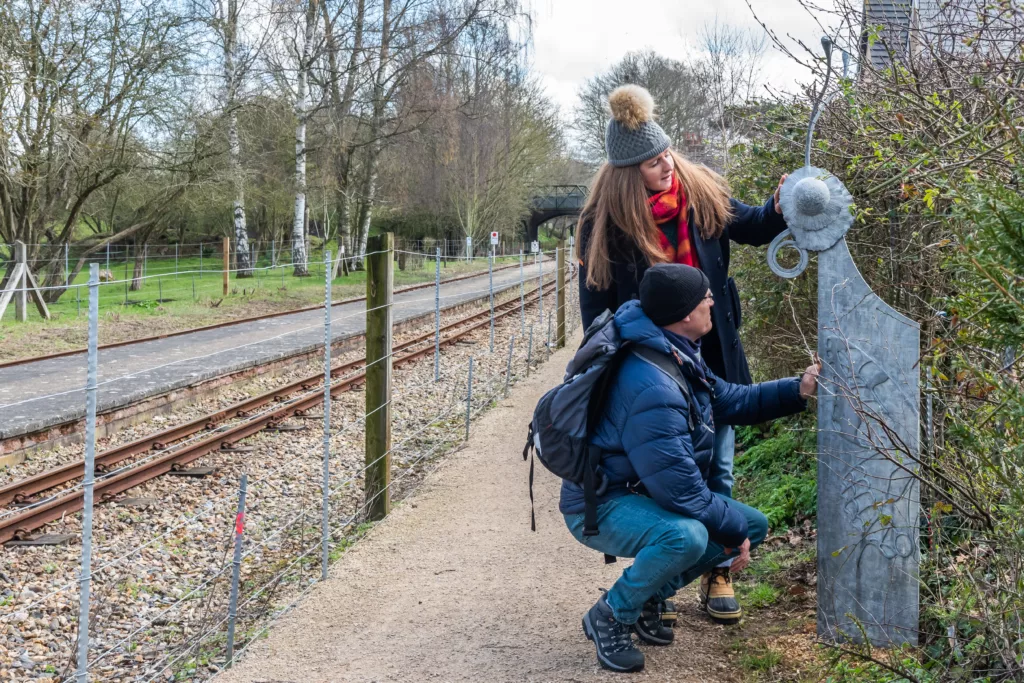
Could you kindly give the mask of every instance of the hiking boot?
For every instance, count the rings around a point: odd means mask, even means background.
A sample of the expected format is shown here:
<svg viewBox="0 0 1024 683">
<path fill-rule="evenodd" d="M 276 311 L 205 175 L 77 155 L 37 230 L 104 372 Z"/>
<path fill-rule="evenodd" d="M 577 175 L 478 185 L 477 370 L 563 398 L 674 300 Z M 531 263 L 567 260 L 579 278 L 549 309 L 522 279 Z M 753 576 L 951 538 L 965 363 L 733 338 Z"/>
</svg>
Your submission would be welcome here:
<svg viewBox="0 0 1024 683">
<path fill-rule="evenodd" d="M 674 628 L 678 622 L 678 611 L 674 602 L 670 601 L 663 601 L 661 604 L 661 621 L 664 626 L 670 628 Z"/>
<path fill-rule="evenodd" d="M 738 623 L 742 615 L 742 611 L 736 599 L 731 580 L 729 567 L 714 567 L 710 572 L 703 575 L 700 582 L 700 601 L 702 606 L 707 612 L 712 621 L 720 624 L 729 625 Z"/>
<path fill-rule="evenodd" d="M 584 616 L 582 622 L 584 631 L 588 639 L 594 642 L 599 663 L 605 668 L 617 672 L 634 672 L 642 670 L 644 666 L 644 655 L 637 648 L 632 639 L 632 626 L 616 620 L 610 607 L 603 595 L 597 602 Z"/>
<path fill-rule="evenodd" d="M 674 633 L 670 626 L 666 626 L 663 621 L 663 611 L 664 602 L 651 598 L 643 606 L 641 614 L 633 627 L 639 638 L 644 642 L 651 645 L 668 645 L 674 640 Z"/>
</svg>

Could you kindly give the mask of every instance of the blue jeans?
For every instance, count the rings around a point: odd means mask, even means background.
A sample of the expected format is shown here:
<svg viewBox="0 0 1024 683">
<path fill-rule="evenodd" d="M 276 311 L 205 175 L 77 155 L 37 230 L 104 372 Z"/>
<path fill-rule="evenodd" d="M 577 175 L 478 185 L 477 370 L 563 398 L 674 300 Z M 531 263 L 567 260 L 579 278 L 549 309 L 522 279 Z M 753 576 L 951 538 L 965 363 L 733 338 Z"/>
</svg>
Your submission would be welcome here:
<svg viewBox="0 0 1024 683">
<path fill-rule="evenodd" d="M 564 515 L 567 526 L 574 537 L 589 548 L 614 556 L 635 558 L 608 592 L 606 598 L 617 620 L 627 624 L 635 623 L 641 613 L 643 604 L 652 597 L 665 600 L 726 558 L 722 545 L 709 541 L 706 528 L 698 521 L 664 509 L 647 496 L 631 494 L 610 500 L 598 507 L 599 535 L 583 537 L 583 513 Z M 751 507 L 730 499 L 728 504 L 741 512 L 748 521 L 748 535 L 753 549 L 763 541 L 767 533 L 768 522 L 764 515 Z"/>
<path fill-rule="evenodd" d="M 735 432 L 732 425 L 716 425 L 716 428 L 713 457 L 710 465 L 707 483 L 708 490 L 728 498 L 732 498 L 732 491 L 734 483 L 733 470 L 735 451 Z"/>
</svg>

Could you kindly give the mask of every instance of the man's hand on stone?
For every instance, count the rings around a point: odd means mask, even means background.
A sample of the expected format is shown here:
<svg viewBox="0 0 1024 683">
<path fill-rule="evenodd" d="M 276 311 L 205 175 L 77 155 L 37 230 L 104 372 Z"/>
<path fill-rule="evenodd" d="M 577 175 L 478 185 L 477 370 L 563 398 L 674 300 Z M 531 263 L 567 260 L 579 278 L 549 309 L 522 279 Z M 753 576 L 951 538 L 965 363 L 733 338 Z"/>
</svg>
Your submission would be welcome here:
<svg viewBox="0 0 1024 683">
<path fill-rule="evenodd" d="M 817 383 L 817 379 L 822 368 L 821 361 L 818 360 L 806 369 L 801 379 L 799 388 L 800 396 L 806 400 L 812 397 L 816 396 Z"/>
</svg>

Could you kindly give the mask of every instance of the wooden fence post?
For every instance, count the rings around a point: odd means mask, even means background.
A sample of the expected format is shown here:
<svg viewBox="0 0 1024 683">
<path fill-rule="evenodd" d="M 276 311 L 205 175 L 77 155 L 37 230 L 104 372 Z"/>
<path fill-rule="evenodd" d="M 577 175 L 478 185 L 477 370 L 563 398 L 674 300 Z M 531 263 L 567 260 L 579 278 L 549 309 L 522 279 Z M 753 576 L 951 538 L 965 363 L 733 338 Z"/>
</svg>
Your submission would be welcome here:
<svg viewBox="0 0 1024 683">
<path fill-rule="evenodd" d="M 14 262 L 5 286 L 0 291 L 0 318 L 2 318 L 7 306 L 13 297 L 15 305 L 15 315 L 16 321 L 23 322 L 27 321 L 27 310 L 28 296 L 31 295 L 40 315 L 45 319 L 50 319 L 50 315 L 38 284 L 28 264 L 26 245 L 20 241 L 14 241 Z"/>
<path fill-rule="evenodd" d="M 27 300 L 28 280 L 24 275 L 28 267 L 27 260 L 27 252 L 26 245 L 20 241 L 15 241 L 15 259 L 16 267 L 20 273 L 20 278 L 14 279 L 13 283 L 16 289 L 14 293 L 15 311 L 15 319 L 19 322 L 23 322 L 27 321 Z"/>
<path fill-rule="evenodd" d="M 229 286 L 230 253 L 230 238 L 224 236 L 223 241 L 223 295 L 228 296 Z"/>
<path fill-rule="evenodd" d="M 556 337 L 555 344 L 556 348 L 563 348 L 566 342 L 565 337 L 565 294 L 566 252 L 564 240 L 560 240 L 559 245 L 556 267 L 557 292 L 556 311 Z"/>
<path fill-rule="evenodd" d="M 365 497 L 368 520 L 380 520 L 388 514 L 390 507 L 390 453 L 392 440 L 391 409 L 393 265 L 394 237 L 392 232 L 369 238 L 366 259 L 367 304 L 366 331 L 365 451 L 366 472 L 365 477 Z"/>
</svg>

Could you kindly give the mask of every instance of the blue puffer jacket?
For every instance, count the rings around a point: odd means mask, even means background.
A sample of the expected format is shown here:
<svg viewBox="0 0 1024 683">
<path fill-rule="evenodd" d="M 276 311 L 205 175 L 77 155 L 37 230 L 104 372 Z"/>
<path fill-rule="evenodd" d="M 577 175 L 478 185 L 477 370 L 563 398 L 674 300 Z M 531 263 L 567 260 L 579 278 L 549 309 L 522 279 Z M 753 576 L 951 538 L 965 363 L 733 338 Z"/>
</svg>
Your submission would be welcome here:
<svg viewBox="0 0 1024 683">
<path fill-rule="evenodd" d="M 738 547 L 747 537 L 746 519 L 724 499 L 712 495 L 705 484 L 714 449 L 714 424 L 754 424 L 801 412 L 807 404 L 799 395 L 799 378 L 789 378 L 752 385 L 731 384 L 713 376 L 699 356 L 673 345 L 665 333 L 644 314 L 637 300 L 623 304 L 615 314 L 615 324 L 622 339 L 676 356 L 691 387 L 695 405 L 689 405 L 681 390 L 665 372 L 631 353 L 623 360 L 619 373 L 610 390 L 602 419 L 591 441 L 605 452 L 601 465 L 610 485 L 598 504 L 630 493 L 630 487 L 644 492 L 664 508 L 700 521 L 708 530 L 709 538 L 727 547 Z M 563 480 L 559 510 L 565 515 L 584 512 L 583 490 L 579 485 Z M 691 433 L 688 419 L 691 409 L 696 427 Z"/>
</svg>

